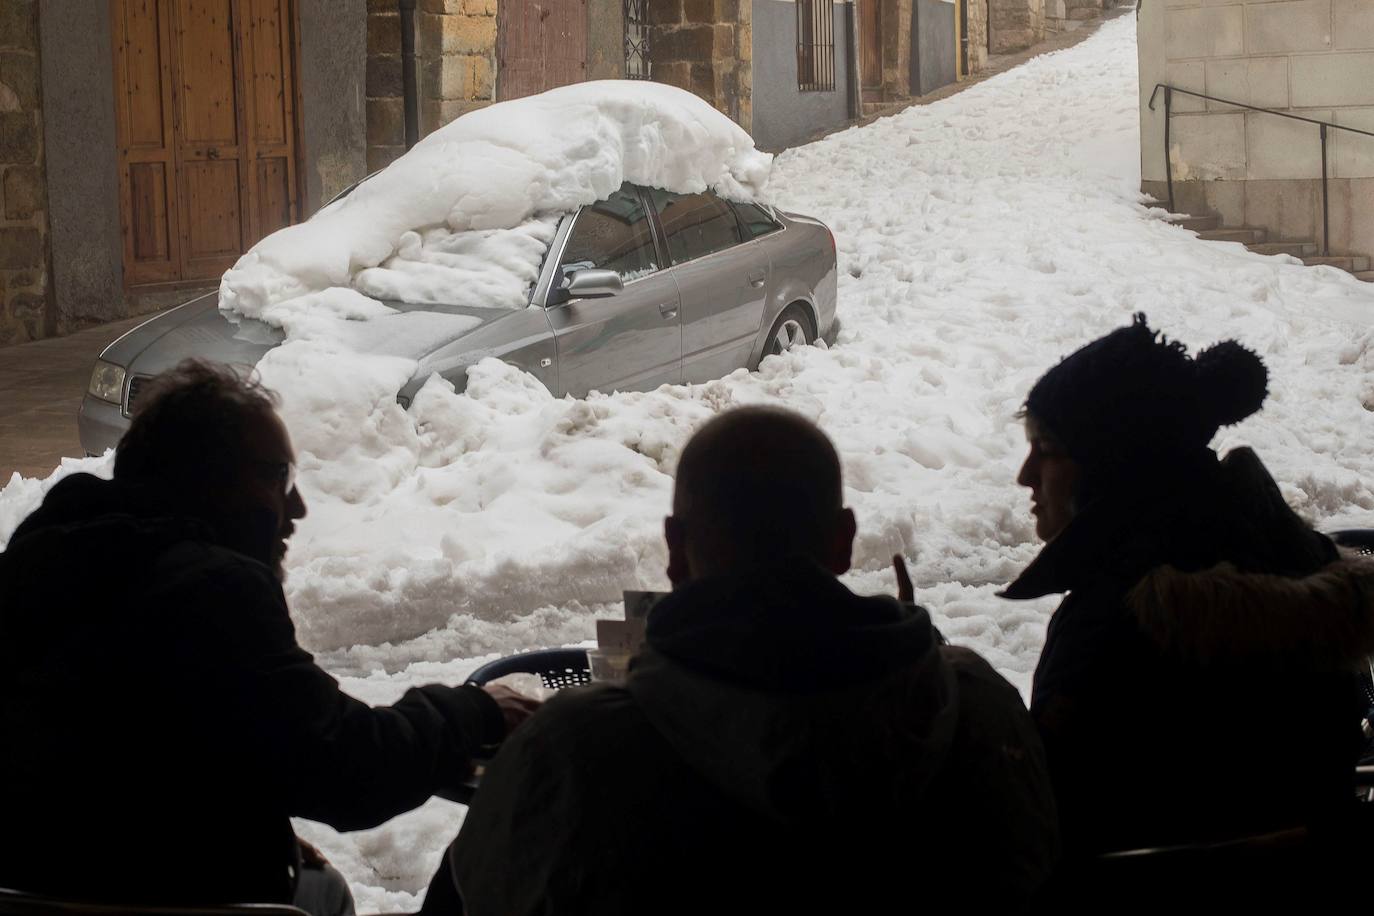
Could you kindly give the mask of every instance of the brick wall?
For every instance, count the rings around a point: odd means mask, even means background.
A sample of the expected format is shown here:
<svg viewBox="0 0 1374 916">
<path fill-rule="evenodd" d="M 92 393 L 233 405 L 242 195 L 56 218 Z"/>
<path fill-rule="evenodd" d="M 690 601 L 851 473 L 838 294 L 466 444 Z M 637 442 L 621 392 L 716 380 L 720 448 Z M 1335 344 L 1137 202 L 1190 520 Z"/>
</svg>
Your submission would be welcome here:
<svg viewBox="0 0 1374 916">
<path fill-rule="evenodd" d="M 0 345 L 28 341 L 56 333 L 55 312 L 50 307 L 47 264 L 48 234 L 46 209 L 36 0 L 5 0 L 0 5 L 0 223 Z"/>
<path fill-rule="evenodd" d="M 1165 175 L 1162 101 L 1152 113 L 1144 104 L 1157 81 L 1237 102 L 1374 131 L 1374 3 L 1369 0 L 1170 0 L 1168 5 L 1147 3 L 1141 11 L 1139 48 L 1142 103 L 1142 161 L 1146 191 L 1159 196 Z M 1266 228 L 1278 239 L 1320 240 L 1321 157 L 1317 126 L 1176 94 L 1172 106 L 1170 158 L 1181 207 L 1217 212 L 1226 224 Z M 1374 138 L 1332 131 L 1328 153 L 1331 197 L 1332 252 L 1374 253 Z"/>
<path fill-rule="evenodd" d="M 647 10 L 650 28 L 650 51 L 653 79 L 689 90 L 700 96 L 748 130 L 752 123 L 752 6 L 749 0 L 651 0 Z"/>
</svg>

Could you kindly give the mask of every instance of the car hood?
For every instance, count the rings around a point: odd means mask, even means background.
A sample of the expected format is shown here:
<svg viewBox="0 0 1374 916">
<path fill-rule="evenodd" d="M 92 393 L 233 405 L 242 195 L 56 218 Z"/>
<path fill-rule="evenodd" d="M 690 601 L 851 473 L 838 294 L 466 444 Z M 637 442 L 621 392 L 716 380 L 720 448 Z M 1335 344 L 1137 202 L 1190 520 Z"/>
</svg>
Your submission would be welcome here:
<svg viewBox="0 0 1374 916">
<path fill-rule="evenodd" d="M 231 364 L 254 365 L 270 350 L 281 344 L 286 336 L 281 328 L 218 309 L 218 293 L 207 294 L 148 320 L 107 347 L 100 358 L 128 368 L 133 374 L 154 375 L 191 356 Z M 371 320 L 366 347 L 357 348 L 375 353 L 418 359 L 453 341 L 514 312 L 508 309 L 423 305 L 389 301 L 385 303 L 407 318 L 392 322 L 392 316 Z"/>
</svg>

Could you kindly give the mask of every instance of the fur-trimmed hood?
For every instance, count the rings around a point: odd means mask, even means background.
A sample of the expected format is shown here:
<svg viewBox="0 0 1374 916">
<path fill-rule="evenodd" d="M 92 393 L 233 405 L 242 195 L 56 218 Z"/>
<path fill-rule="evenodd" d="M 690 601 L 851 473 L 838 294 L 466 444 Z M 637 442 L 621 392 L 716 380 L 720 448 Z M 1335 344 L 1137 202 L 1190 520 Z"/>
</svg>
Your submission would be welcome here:
<svg viewBox="0 0 1374 916">
<path fill-rule="evenodd" d="M 1359 666 L 1374 654 L 1374 558 L 1350 553 L 1307 576 L 1296 577 L 1244 572 L 1227 562 L 1192 573 L 1167 565 L 1153 568 L 1129 592 L 1125 601 L 1146 634 L 1166 651 L 1194 662 L 1266 662 L 1285 669 L 1331 670 Z"/>
</svg>

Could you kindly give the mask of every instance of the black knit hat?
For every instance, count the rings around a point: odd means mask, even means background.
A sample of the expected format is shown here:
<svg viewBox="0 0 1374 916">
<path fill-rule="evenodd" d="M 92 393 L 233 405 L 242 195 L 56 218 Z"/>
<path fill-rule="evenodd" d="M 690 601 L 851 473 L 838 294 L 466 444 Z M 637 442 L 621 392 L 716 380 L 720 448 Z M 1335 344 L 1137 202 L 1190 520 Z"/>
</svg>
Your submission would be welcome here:
<svg viewBox="0 0 1374 916">
<path fill-rule="evenodd" d="M 1185 344 L 1169 340 L 1148 327 L 1144 313 L 1137 313 L 1132 324 L 1099 338 L 1063 359 L 1034 385 L 1026 401 L 1026 413 L 1050 431 L 1084 471 L 1086 481 L 1095 492 L 1132 482 L 1142 473 L 1167 478 L 1212 457 L 1207 447 L 1220 427 L 1236 423 L 1259 410 L 1267 394 L 1268 373 L 1258 355 L 1232 340 L 1223 341 L 1189 358 Z"/>
</svg>

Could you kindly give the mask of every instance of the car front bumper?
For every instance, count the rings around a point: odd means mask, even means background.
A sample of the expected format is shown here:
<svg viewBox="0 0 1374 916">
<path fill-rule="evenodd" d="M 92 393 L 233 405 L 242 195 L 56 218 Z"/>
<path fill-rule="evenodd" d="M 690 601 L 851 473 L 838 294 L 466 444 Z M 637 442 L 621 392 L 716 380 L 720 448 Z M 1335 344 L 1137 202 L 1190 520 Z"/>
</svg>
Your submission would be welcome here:
<svg viewBox="0 0 1374 916">
<path fill-rule="evenodd" d="M 77 420 L 79 440 L 84 451 L 89 455 L 102 455 L 106 450 L 115 448 L 129 425 L 129 420 L 123 416 L 120 405 L 110 403 L 86 394 L 83 398 Z"/>
</svg>

